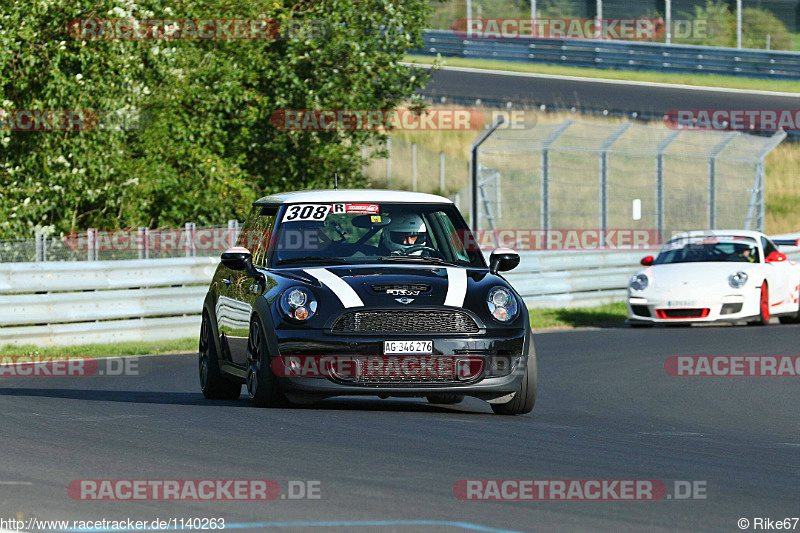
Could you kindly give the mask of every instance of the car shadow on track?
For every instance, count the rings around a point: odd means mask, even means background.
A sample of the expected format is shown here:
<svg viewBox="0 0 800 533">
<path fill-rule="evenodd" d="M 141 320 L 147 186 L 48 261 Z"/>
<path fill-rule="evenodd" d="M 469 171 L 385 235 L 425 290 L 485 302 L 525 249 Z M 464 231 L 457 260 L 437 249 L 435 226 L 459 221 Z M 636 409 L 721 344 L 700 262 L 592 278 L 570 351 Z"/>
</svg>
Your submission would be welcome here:
<svg viewBox="0 0 800 533">
<path fill-rule="evenodd" d="M 234 401 L 206 400 L 200 393 L 176 392 L 128 391 L 85 389 L 45 388 L 14 388 L 0 388 L 0 397 L 30 397 L 107 402 L 170 405 L 217 406 L 235 408 L 253 408 L 252 404 L 244 397 Z M 427 403 L 424 399 L 411 400 L 407 399 L 383 399 L 345 397 L 341 398 L 331 398 L 307 404 L 297 404 L 282 409 L 291 410 L 325 410 L 442 413 L 477 415 L 491 414 L 488 405 L 478 401 L 467 400 L 459 404 L 445 406 Z"/>
</svg>

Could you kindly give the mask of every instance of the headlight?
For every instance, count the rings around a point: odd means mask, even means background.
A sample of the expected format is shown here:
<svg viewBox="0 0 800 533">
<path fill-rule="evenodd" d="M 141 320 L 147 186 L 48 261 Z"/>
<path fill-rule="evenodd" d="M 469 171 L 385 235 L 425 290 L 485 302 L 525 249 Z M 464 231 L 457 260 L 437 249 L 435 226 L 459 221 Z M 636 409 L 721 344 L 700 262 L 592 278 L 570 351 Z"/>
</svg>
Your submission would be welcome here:
<svg viewBox="0 0 800 533">
<path fill-rule="evenodd" d="M 744 272 L 741 271 L 731 275 L 728 279 L 730 287 L 735 288 L 740 288 L 746 283 L 748 279 L 748 275 Z"/>
<path fill-rule="evenodd" d="M 504 287 L 495 287 L 489 291 L 487 299 L 487 304 L 491 315 L 497 320 L 501 322 L 508 322 L 514 319 L 518 310 L 517 301 L 512 292 Z"/>
<path fill-rule="evenodd" d="M 645 289 L 648 286 L 649 280 L 646 274 L 637 274 L 630 279 L 629 286 L 632 290 L 641 291 Z"/>
<path fill-rule="evenodd" d="M 300 287 L 293 287 L 288 289 L 281 295 L 280 302 L 281 310 L 285 317 L 298 321 L 305 321 L 313 317 L 317 309 L 317 302 L 312 293 L 307 289 Z"/>
</svg>

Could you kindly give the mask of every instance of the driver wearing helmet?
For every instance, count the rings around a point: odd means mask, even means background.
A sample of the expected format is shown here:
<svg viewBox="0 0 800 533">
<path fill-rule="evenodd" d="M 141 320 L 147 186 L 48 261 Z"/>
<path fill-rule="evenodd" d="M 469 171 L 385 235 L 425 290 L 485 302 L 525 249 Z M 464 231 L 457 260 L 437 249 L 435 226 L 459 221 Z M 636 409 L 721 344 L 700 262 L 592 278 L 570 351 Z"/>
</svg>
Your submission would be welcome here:
<svg viewBox="0 0 800 533">
<path fill-rule="evenodd" d="M 409 248 L 417 246 L 427 245 L 427 232 L 425 224 L 421 217 L 415 214 L 401 214 L 391 217 L 391 222 L 383 230 L 380 241 L 382 248 L 394 255 L 408 253 Z M 409 253 L 415 255 L 421 255 L 422 251 L 421 247 Z"/>
</svg>

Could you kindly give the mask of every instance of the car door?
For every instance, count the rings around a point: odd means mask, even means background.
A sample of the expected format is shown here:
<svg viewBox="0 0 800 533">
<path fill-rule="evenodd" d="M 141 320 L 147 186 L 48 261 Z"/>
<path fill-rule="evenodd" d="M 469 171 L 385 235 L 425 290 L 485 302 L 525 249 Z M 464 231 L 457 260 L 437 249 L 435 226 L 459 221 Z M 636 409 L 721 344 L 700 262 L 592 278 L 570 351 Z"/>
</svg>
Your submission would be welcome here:
<svg viewBox="0 0 800 533">
<path fill-rule="evenodd" d="M 769 284 L 769 294 L 771 311 L 781 309 L 791 302 L 791 292 L 794 287 L 793 281 L 791 280 L 792 272 L 792 268 L 788 260 L 784 259 L 767 262 L 768 258 L 772 259 L 771 255 L 774 251 L 780 253 L 776 245 L 765 237 L 761 237 L 761 243 L 763 250 L 763 255 L 767 279 Z"/>
</svg>

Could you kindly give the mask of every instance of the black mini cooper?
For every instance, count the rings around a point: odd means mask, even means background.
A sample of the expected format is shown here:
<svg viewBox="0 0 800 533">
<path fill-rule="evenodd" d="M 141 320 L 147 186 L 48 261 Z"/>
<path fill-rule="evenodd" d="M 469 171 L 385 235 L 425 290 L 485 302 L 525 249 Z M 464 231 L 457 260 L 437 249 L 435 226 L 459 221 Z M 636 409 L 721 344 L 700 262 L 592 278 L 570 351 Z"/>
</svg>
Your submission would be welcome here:
<svg viewBox="0 0 800 533">
<path fill-rule="evenodd" d="M 496 414 L 527 414 L 534 406 L 537 388 L 537 365 L 527 309 L 523 300 L 499 272 L 515 268 L 520 256 L 510 249 L 494 249 L 488 267 L 461 214 L 449 199 L 429 194 L 371 190 L 328 190 L 294 192 L 267 196 L 254 203 L 235 247 L 224 252 L 204 302 L 199 349 L 200 383 L 205 398 L 237 399 L 243 382 L 255 406 L 277 406 L 344 395 L 376 395 L 380 397 L 424 397 L 437 404 L 457 404 L 467 395 L 488 401 Z"/>
</svg>

